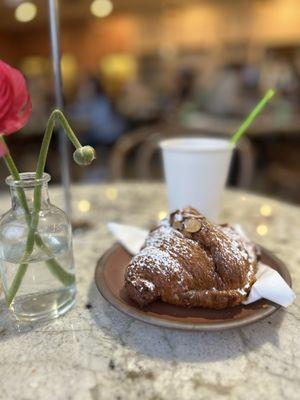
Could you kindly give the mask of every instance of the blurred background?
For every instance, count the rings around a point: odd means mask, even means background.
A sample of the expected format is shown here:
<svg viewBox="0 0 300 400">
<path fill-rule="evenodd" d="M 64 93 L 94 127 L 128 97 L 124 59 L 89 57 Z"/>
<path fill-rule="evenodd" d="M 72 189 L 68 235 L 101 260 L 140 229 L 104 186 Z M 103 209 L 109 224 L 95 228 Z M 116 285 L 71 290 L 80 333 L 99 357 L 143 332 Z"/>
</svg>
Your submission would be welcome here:
<svg viewBox="0 0 300 400">
<path fill-rule="evenodd" d="M 128 179 L 162 180 L 161 162 L 156 143 L 163 137 L 205 135 L 228 137 L 235 131 L 245 116 L 266 90 L 271 87 L 277 88 L 277 97 L 253 125 L 239 147 L 232 166 L 229 184 L 300 204 L 300 119 L 299 115 L 300 93 L 300 0 L 61 0 L 61 42 L 65 108 L 66 113 L 82 142 L 97 147 L 98 160 L 91 168 L 81 169 L 71 163 L 72 181 L 81 183 Z M 16 0 L 0 0 L 0 58 L 22 70 L 27 79 L 33 105 L 33 112 L 29 124 L 18 134 L 7 139 L 19 168 L 24 171 L 34 170 L 45 123 L 54 103 L 53 83 L 50 51 L 47 1 L 41 0 L 27 2 Z M 60 182 L 58 143 L 56 136 L 52 143 L 47 166 L 54 182 Z M 7 172 L 3 164 L 0 169 L 1 190 Z"/>
</svg>

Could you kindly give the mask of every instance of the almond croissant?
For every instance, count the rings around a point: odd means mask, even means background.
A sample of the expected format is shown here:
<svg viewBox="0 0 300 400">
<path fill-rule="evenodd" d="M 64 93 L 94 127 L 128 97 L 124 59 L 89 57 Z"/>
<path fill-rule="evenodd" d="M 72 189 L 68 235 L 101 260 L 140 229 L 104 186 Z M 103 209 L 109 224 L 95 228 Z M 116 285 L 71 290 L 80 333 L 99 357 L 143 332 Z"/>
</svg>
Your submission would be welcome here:
<svg viewBox="0 0 300 400">
<path fill-rule="evenodd" d="M 170 218 L 150 232 L 141 251 L 133 257 L 125 272 L 125 286 L 131 298 L 142 307 L 159 299 L 167 303 L 185 307 L 197 306 L 206 308 L 219 309 L 236 306 L 246 298 L 255 279 L 258 252 L 254 245 L 238 234 L 234 229 L 227 226 L 219 226 L 211 223 L 195 209 L 187 208 L 171 214 Z"/>
</svg>

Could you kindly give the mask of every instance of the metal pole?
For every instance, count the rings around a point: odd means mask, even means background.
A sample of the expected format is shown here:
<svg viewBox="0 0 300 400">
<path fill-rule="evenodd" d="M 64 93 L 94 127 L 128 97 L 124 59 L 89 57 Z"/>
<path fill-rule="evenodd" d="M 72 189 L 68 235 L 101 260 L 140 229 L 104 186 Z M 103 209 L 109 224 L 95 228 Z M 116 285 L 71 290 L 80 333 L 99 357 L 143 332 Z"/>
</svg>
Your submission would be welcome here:
<svg viewBox="0 0 300 400">
<path fill-rule="evenodd" d="M 60 53 L 59 30 L 59 8 L 57 0 L 48 0 L 49 6 L 50 35 L 51 41 L 52 60 L 54 77 L 55 97 L 55 103 L 57 108 L 63 110 L 64 104 L 62 89 L 62 81 Z M 61 172 L 64 195 L 65 211 L 71 218 L 71 206 L 70 183 L 69 153 L 69 145 L 66 137 L 63 131 L 59 130 L 59 146 L 60 158 Z"/>
</svg>

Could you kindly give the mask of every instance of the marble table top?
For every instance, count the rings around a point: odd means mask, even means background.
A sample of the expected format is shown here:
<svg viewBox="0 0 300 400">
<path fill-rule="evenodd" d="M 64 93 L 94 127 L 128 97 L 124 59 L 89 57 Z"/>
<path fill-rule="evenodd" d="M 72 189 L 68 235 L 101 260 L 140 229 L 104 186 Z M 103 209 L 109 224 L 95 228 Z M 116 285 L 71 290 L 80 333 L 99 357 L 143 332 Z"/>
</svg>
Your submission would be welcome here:
<svg viewBox="0 0 300 400">
<path fill-rule="evenodd" d="M 227 191 L 222 202 L 221 221 L 240 222 L 252 238 L 274 252 L 287 263 L 292 276 L 294 288 L 298 296 L 296 302 L 286 310 L 280 310 L 267 319 L 249 326 L 234 330 L 210 333 L 184 332 L 168 330 L 148 325 L 121 314 L 106 302 L 97 291 L 93 280 L 95 265 L 100 256 L 114 241 L 106 229 L 106 222 L 113 221 L 133 224 L 143 227 L 149 227 L 165 214 L 166 202 L 163 186 L 159 184 L 127 184 L 72 187 L 75 218 L 89 220 L 93 229 L 78 232 L 74 238 L 78 293 L 76 306 L 62 318 L 48 323 L 33 325 L 17 324 L 8 313 L 2 299 L 0 306 L 0 399 L 33 400 L 71 399 L 86 400 L 110 400 L 141 399 L 147 400 L 226 399 L 298 399 L 300 386 L 300 208 L 242 192 Z M 50 192 L 53 204 L 61 205 L 61 190 L 53 187 Z M 0 213 L 8 208 L 9 198 L 0 194 Z"/>
</svg>

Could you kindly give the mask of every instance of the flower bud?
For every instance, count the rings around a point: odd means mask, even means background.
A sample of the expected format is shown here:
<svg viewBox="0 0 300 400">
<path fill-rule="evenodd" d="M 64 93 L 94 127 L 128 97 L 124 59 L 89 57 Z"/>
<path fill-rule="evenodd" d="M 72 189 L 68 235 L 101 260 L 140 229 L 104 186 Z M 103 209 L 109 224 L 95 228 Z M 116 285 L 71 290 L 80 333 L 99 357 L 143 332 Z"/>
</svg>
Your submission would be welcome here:
<svg viewBox="0 0 300 400">
<path fill-rule="evenodd" d="M 73 158 L 75 162 L 79 165 L 87 165 L 91 164 L 94 159 L 96 158 L 96 154 L 94 148 L 88 145 L 77 149 L 75 151 L 73 154 Z"/>
</svg>

